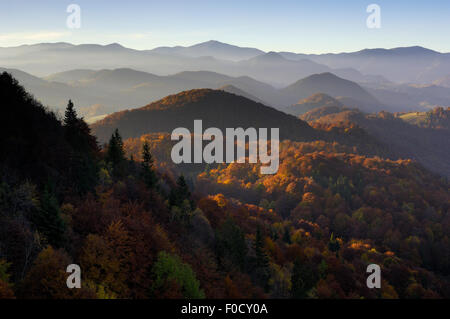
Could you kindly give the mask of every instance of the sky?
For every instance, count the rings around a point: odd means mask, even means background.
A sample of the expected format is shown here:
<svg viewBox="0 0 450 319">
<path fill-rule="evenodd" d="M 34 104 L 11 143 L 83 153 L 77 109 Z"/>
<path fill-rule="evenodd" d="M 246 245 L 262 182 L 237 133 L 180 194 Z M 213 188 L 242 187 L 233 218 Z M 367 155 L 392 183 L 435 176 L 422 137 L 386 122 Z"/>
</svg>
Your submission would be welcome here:
<svg viewBox="0 0 450 319">
<path fill-rule="evenodd" d="M 318 1 L 290 0 L 246 0 L 209 1 L 203 0 L 166 0 L 162 1 L 136 0 L 119 1 L 115 0 L 29 0 L 0 0 L 0 46 L 5 47 L 46 42 L 67 42 L 75 44 L 92 43 L 102 44 L 119 43 L 127 47 L 143 50 L 163 46 L 187 46 L 210 40 L 214 40 L 246 47 L 255 47 L 265 51 L 288 51 L 302 53 L 350 52 L 368 48 L 388 48 L 418 45 L 442 52 L 450 52 L 450 0 L 409 1 L 403 0 L 372 0 L 368 1 L 354 0 L 322 0 Z M 81 26 L 78 30 L 68 28 L 66 22 L 69 15 L 66 10 L 69 4 L 78 4 L 81 10 Z M 368 28 L 366 22 L 370 13 L 366 12 L 367 6 L 373 3 L 380 6 L 381 28 Z"/>
</svg>

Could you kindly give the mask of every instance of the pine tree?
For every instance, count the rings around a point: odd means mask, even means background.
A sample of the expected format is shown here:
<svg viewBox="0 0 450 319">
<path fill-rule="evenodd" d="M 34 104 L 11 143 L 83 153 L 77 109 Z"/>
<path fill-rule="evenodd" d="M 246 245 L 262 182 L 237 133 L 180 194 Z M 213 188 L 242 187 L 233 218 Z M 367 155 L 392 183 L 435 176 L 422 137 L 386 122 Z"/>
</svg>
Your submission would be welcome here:
<svg viewBox="0 0 450 319">
<path fill-rule="evenodd" d="M 242 230 L 234 221 L 230 216 L 227 219 L 216 233 L 216 244 L 215 248 L 218 259 L 220 266 L 226 266 L 228 261 L 230 261 L 237 266 L 242 270 L 244 269 L 247 253 L 247 245 L 245 239 L 245 234 Z"/>
<path fill-rule="evenodd" d="M 146 140 L 143 144 L 142 149 L 142 173 L 144 181 L 149 188 L 153 188 L 156 186 L 157 182 L 157 177 L 154 170 L 153 165 L 153 159 L 151 154 L 149 145 L 147 141 Z"/>
<path fill-rule="evenodd" d="M 259 268 L 268 268 L 269 260 L 264 248 L 264 243 L 262 233 L 260 228 L 258 225 L 257 229 L 254 246 L 256 258 L 256 267 Z"/>
<path fill-rule="evenodd" d="M 53 246 L 58 248 L 64 245 L 66 226 L 64 222 L 61 217 L 60 212 L 59 206 L 55 195 L 46 188 L 43 193 L 40 202 L 40 209 L 39 213 L 34 216 L 34 222 L 39 232 L 43 234 L 47 240 L 49 244 Z"/>
<path fill-rule="evenodd" d="M 290 234 L 289 227 L 285 227 L 283 237 L 283 241 L 288 244 L 291 244 L 292 243 Z"/>
<path fill-rule="evenodd" d="M 262 233 L 259 225 L 257 228 L 254 245 L 255 255 L 255 264 L 256 276 L 258 281 L 265 290 L 269 289 L 268 288 L 268 282 L 270 277 L 269 268 L 269 258 L 266 253 L 264 246 L 264 242 Z"/>
<path fill-rule="evenodd" d="M 124 173 L 124 165 L 126 161 L 125 154 L 123 147 L 123 142 L 119 132 L 117 128 L 116 128 L 110 139 L 107 150 L 106 159 L 107 162 L 111 163 L 113 170 L 113 175 L 117 178 L 123 177 Z"/>
<path fill-rule="evenodd" d="M 330 239 L 328 245 L 328 249 L 333 252 L 337 253 L 335 254 L 337 255 L 340 248 L 340 243 L 334 238 L 334 234 L 332 233 L 330 237 Z"/>
<path fill-rule="evenodd" d="M 77 114 L 72 101 L 70 99 L 69 101 L 65 112 L 64 125 L 67 127 L 71 127 L 75 126 L 78 120 Z"/>
<path fill-rule="evenodd" d="M 177 181 L 177 186 L 173 189 L 172 189 L 169 197 L 169 201 L 172 206 L 177 206 L 181 207 L 183 203 L 186 199 L 190 201 L 190 197 L 191 195 L 189 189 L 189 188 L 183 175 L 180 175 L 180 176 Z"/>
<path fill-rule="evenodd" d="M 308 292 L 314 287 L 317 281 L 317 276 L 314 271 L 309 265 L 302 263 L 298 257 L 294 262 L 293 272 L 291 278 L 291 294 L 292 298 L 305 298 L 308 296 Z"/>
<path fill-rule="evenodd" d="M 93 189 L 97 182 L 98 178 L 98 158 L 99 150 L 96 138 L 92 135 L 89 127 L 83 119 L 77 117 L 73 102 L 69 100 L 65 113 L 64 126 L 65 137 L 68 143 L 71 147 L 69 169 L 70 180 L 78 193 L 83 194 Z"/>
</svg>

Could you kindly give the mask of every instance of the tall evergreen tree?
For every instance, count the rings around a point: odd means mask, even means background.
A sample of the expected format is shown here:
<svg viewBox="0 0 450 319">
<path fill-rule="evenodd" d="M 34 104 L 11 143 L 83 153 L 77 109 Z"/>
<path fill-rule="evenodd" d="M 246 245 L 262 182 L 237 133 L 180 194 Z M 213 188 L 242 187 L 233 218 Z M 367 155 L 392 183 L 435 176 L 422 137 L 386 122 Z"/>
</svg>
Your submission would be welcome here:
<svg viewBox="0 0 450 319">
<path fill-rule="evenodd" d="M 313 269 L 308 265 L 304 263 L 303 264 L 298 257 L 294 262 L 293 272 L 291 278 L 291 297 L 298 299 L 305 298 L 308 296 L 308 292 L 314 287 L 317 281 L 317 274 L 315 274 Z"/>
<path fill-rule="evenodd" d="M 149 188 L 153 188 L 156 186 L 157 182 L 157 177 L 153 167 L 153 159 L 151 154 L 149 145 L 147 141 L 146 140 L 143 144 L 142 149 L 142 173 L 144 181 Z"/>
<path fill-rule="evenodd" d="M 191 192 L 190 194 L 189 188 L 183 175 L 179 175 L 181 176 L 177 179 L 177 183 L 176 187 L 171 190 L 169 198 L 169 201 L 172 206 L 181 206 L 185 200 L 190 200 Z"/>
<path fill-rule="evenodd" d="M 69 168 L 68 172 L 70 176 L 70 181 L 79 193 L 83 194 L 93 189 L 97 182 L 98 176 L 98 158 L 99 150 L 96 138 L 92 135 L 89 127 L 85 121 L 81 118 L 78 118 L 73 102 L 69 100 L 65 113 L 64 123 L 65 137 L 71 147 Z"/>
<path fill-rule="evenodd" d="M 339 241 L 334 238 L 334 234 L 332 233 L 330 237 L 330 239 L 328 245 L 328 249 L 333 252 L 337 253 L 335 254 L 337 255 L 340 248 L 340 244 Z"/>
<path fill-rule="evenodd" d="M 72 101 L 70 100 L 69 100 L 65 113 L 64 124 L 66 127 L 75 126 L 78 121 L 78 119 L 77 114 Z"/>
<path fill-rule="evenodd" d="M 285 243 L 290 244 L 292 243 L 290 233 L 289 227 L 286 226 L 284 229 L 283 240 Z"/>
<path fill-rule="evenodd" d="M 245 263 L 247 254 L 247 245 L 245 239 L 245 234 L 242 230 L 234 221 L 230 216 L 223 224 L 217 232 L 216 235 L 216 244 L 215 246 L 216 252 L 220 266 L 225 267 L 229 261 L 233 264 L 239 267 L 239 269 L 244 270 Z"/>
<path fill-rule="evenodd" d="M 41 197 L 40 202 L 40 209 L 38 213 L 33 217 L 33 221 L 37 228 L 40 233 L 44 235 L 48 242 L 50 244 L 54 247 L 60 247 L 64 245 L 65 237 L 66 226 L 60 214 L 60 209 L 56 197 L 47 187 L 44 191 Z"/>
<path fill-rule="evenodd" d="M 254 245 L 255 255 L 255 264 L 256 276 L 258 281 L 261 285 L 266 291 L 268 288 L 268 282 L 270 277 L 269 268 L 269 258 L 265 251 L 264 244 L 263 236 L 259 225 L 257 228 Z"/>
<path fill-rule="evenodd" d="M 124 165 L 126 162 L 125 153 L 123 147 L 123 142 L 119 132 L 117 128 L 116 128 L 109 141 L 107 150 L 106 159 L 107 162 L 111 163 L 113 170 L 113 175 L 117 178 L 123 177 L 124 173 Z"/>
</svg>

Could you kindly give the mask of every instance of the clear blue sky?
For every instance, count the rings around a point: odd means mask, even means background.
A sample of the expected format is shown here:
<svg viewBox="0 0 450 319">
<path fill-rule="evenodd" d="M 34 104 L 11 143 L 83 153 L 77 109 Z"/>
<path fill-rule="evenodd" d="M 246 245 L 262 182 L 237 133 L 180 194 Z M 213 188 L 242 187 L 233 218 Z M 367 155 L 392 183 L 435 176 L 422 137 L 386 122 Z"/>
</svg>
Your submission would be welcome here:
<svg viewBox="0 0 450 319">
<path fill-rule="evenodd" d="M 314 0 L 243 1 L 230 0 L 224 1 L 188 0 L 165 1 L 111 0 L 28 0 L 0 0 L 0 46 L 12 46 L 44 42 L 96 43 L 105 44 L 116 42 L 128 47 L 139 49 L 149 49 L 159 46 L 190 45 L 212 39 L 236 45 L 254 47 L 267 51 L 287 51 L 315 53 L 353 51 L 365 48 L 409 46 L 419 45 L 443 52 L 450 52 L 450 0 L 413 1 L 399 0 L 372 0 L 368 1 L 354 0 Z M 66 7 L 73 2 L 81 6 L 82 29 L 72 30 L 66 27 Z M 366 25 L 366 8 L 371 2 L 381 6 L 381 29 L 368 29 Z"/>
</svg>

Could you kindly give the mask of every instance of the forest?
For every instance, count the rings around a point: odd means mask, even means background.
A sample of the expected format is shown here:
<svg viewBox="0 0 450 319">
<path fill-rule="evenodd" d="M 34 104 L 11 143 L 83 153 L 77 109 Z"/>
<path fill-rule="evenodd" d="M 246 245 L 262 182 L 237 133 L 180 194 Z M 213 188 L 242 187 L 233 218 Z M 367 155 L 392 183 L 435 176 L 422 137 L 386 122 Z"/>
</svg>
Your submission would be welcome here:
<svg viewBox="0 0 450 319">
<path fill-rule="evenodd" d="M 303 128 L 311 135 L 328 138 L 284 139 L 280 144 L 280 164 L 278 172 L 272 175 L 261 175 L 259 164 L 246 163 L 177 165 L 170 161 L 171 140 L 167 133 L 154 131 L 144 134 L 136 127 L 137 136 L 122 135 L 120 129 L 108 127 L 108 137 L 100 144 L 70 100 L 62 117 L 41 106 L 9 73 L 1 73 L 0 82 L 0 298 L 102 299 L 191 298 L 324 298 L 372 299 L 383 298 L 450 298 L 450 185 L 447 178 L 437 175 L 411 159 L 395 159 L 372 154 L 363 142 L 366 132 L 351 124 L 327 125 Z M 80 265 L 82 272 L 82 289 L 68 289 L 66 267 L 74 263 Z M 380 264 L 382 277 L 381 289 L 369 289 L 366 284 L 368 264 Z M 367 140 L 381 154 L 386 151 L 376 140 Z M 434 113 L 428 116 L 430 125 L 444 125 L 431 119 Z M 200 92 L 187 93 L 194 102 Z M 336 140 L 329 138 L 331 132 L 335 132 Z M 160 104 L 149 107 L 156 111 Z M 127 117 L 130 112 L 117 115 Z"/>
</svg>

